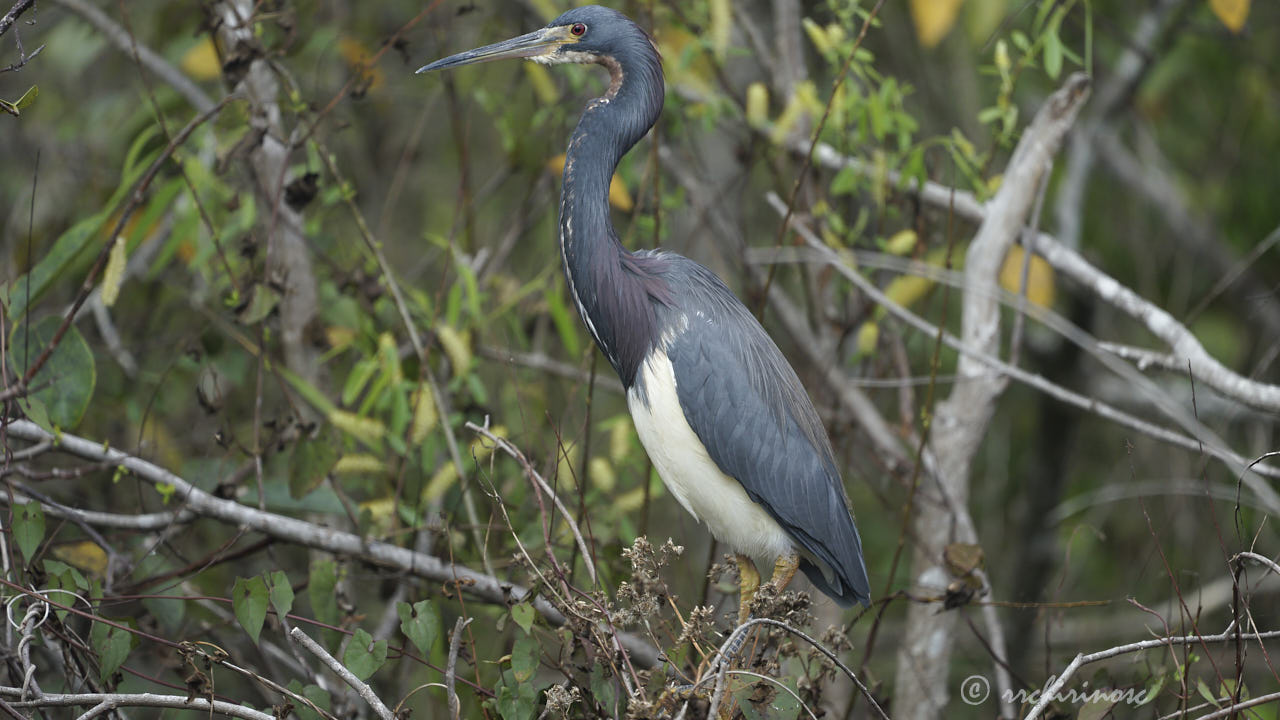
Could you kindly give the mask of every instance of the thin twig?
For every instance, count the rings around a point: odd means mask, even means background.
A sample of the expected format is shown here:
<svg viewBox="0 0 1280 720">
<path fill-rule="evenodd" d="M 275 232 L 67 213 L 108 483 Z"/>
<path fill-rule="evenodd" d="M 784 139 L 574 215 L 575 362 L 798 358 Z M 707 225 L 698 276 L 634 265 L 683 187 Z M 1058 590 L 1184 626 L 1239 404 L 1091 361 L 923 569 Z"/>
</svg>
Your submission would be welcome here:
<svg viewBox="0 0 1280 720">
<path fill-rule="evenodd" d="M 735 628 L 719 649 L 718 655 L 702 679 L 691 688 L 690 692 L 706 682 L 714 671 L 717 678 L 717 690 L 708 713 L 708 717 L 716 717 L 717 700 L 723 693 L 723 681 L 732 658 L 729 649 L 740 647 L 739 638 L 745 636 L 746 631 L 757 625 L 767 625 L 780 628 L 800 638 L 812 646 L 845 673 L 866 697 L 879 716 L 885 720 L 890 718 L 876 701 L 868 689 L 857 676 L 837 655 L 811 636 L 783 622 L 767 618 L 752 618 Z"/>
<path fill-rule="evenodd" d="M 569 527 L 582 554 L 582 559 L 592 583 L 597 582 L 597 573 L 588 547 L 575 520 L 559 497 L 550 486 L 534 468 L 525 455 L 516 447 L 506 439 L 495 435 L 487 427 L 482 427 L 468 420 L 464 427 L 487 438 L 520 464 L 526 476 L 535 481 L 540 489 L 549 496 Z"/>
<path fill-rule="evenodd" d="M 461 643 L 462 631 L 472 622 L 473 618 L 466 618 L 460 617 L 456 620 L 450 646 L 445 676 L 445 681 L 449 706 L 453 720 L 460 720 L 460 701 L 456 692 L 456 666 Z"/>
</svg>

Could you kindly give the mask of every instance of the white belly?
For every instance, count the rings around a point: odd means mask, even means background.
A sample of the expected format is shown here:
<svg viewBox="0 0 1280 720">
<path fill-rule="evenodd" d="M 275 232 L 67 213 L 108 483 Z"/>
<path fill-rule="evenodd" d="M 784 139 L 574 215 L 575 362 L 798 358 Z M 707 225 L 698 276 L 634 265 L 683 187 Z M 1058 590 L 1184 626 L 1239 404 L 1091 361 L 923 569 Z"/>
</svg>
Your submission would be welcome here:
<svg viewBox="0 0 1280 720">
<path fill-rule="evenodd" d="M 648 405 L 634 387 L 627 392 L 628 406 L 641 441 L 668 490 L 695 519 L 706 524 L 715 538 L 740 553 L 772 561 L 792 550 L 794 544 L 777 522 L 759 505 L 750 499 L 739 482 L 721 472 L 686 420 L 679 403 L 672 364 L 663 350 L 655 350 L 640 368 L 637 385 L 643 384 Z"/>
</svg>

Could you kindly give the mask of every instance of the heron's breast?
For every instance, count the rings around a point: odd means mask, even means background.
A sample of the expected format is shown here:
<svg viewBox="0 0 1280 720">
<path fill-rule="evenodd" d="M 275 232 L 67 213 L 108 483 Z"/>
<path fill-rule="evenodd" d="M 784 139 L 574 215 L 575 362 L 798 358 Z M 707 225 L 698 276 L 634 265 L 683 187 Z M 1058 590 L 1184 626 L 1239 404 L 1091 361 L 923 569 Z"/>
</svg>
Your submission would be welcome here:
<svg viewBox="0 0 1280 720">
<path fill-rule="evenodd" d="M 697 520 L 706 524 L 715 537 L 737 551 L 755 557 L 767 557 L 771 560 L 789 551 L 795 545 L 782 527 L 758 504 L 749 497 L 739 482 L 721 471 L 689 424 L 680 405 L 674 368 L 664 349 L 660 347 L 652 350 L 641 365 L 635 383 L 627 392 L 628 406 L 641 442 L 667 488 L 680 504 Z"/>
</svg>

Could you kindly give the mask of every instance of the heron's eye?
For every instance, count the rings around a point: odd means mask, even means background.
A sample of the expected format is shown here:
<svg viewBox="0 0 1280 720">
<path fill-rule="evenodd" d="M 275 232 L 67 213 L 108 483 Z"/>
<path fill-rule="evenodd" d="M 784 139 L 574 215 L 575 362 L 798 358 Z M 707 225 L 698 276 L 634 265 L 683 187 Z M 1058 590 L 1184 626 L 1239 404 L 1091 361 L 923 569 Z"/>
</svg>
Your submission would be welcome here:
<svg viewBox="0 0 1280 720">
<path fill-rule="evenodd" d="M 580 37 L 585 34 L 587 27 L 584 23 L 574 23 L 570 28 L 570 33 L 576 37 Z"/>
</svg>

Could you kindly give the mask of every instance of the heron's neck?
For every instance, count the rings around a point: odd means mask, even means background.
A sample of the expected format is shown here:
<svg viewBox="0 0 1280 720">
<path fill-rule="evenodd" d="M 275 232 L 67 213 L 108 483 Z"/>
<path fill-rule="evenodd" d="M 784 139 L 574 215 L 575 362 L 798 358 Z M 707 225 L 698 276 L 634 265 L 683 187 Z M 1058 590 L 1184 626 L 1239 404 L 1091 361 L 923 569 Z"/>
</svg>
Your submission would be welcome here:
<svg viewBox="0 0 1280 720">
<path fill-rule="evenodd" d="M 566 155 L 562 192 L 559 235 L 569 289 L 591 334 L 628 386 L 648 344 L 646 313 L 650 312 L 645 280 L 635 259 L 622 246 L 611 222 L 608 195 L 610 183 L 619 161 L 654 125 L 662 108 L 664 88 L 660 60 L 647 39 L 643 38 L 603 65 L 611 71 L 611 87 L 605 95 L 589 103 L 571 137 Z"/>
</svg>

